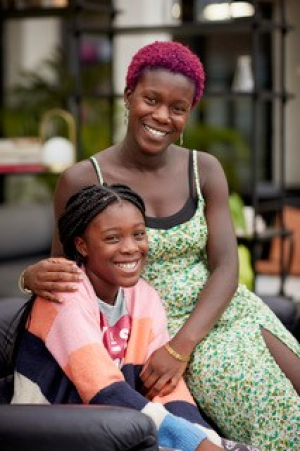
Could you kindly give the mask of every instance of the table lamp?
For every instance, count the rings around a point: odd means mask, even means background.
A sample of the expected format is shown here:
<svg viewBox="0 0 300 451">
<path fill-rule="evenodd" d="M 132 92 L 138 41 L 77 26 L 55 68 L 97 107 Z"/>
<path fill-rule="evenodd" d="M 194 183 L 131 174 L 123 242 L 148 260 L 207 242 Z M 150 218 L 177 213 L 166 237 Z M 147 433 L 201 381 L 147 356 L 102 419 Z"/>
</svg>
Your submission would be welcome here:
<svg viewBox="0 0 300 451">
<path fill-rule="evenodd" d="M 59 108 L 55 108 L 47 111 L 42 118 L 40 128 L 40 137 L 42 144 L 42 160 L 48 170 L 52 172 L 61 172 L 76 162 L 76 127 L 74 117 L 67 111 Z M 53 136 L 49 138 L 46 138 L 47 134 L 47 125 L 49 128 L 49 123 L 54 117 L 58 117 L 64 120 L 68 128 L 68 138 L 60 136 Z"/>
</svg>

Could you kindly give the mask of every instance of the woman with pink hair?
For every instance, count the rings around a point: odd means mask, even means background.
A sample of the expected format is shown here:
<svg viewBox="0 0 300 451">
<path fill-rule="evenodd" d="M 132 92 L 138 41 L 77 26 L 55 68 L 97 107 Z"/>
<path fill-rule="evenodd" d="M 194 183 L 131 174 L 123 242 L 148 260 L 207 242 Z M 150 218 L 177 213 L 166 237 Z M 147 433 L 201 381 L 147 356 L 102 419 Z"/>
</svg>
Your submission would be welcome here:
<svg viewBox="0 0 300 451">
<path fill-rule="evenodd" d="M 237 245 L 228 204 L 228 186 L 223 170 L 217 159 L 205 152 L 191 150 L 175 144 L 181 138 L 193 108 L 202 96 L 205 78 L 203 67 L 198 57 L 187 47 L 177 42 L 155 42 L 140 49 L 133 57 L 128 69 L 124 97 L 128 121 L 125 137 L 121 142 L 95 154 L 91 159 L 78 162 L 62 174 L 57 185 L 54 202 L 56 218 L 60 215 L 69 197 L 77 190 L 88 183 L 122 183 L 128 185 L 143 197 L 146 207 L 146 223 L 150 249 L 143 274 L 144 278 L 158 290 L 166 309 L 171 340 L 167 345 L 156 350 L 145 364 L 141 375 L 147 396 L 150 400 L 159 393 L 165 395 L 174 388 L 182 375 L 201 409 L 215 422 L 226 437 L 253 445 L 265 450 L 287 451 L 299 449 L 300 387 L 300 345 L 272 312 L 257 296 L 238 283 L 238 268 Z M 76 283 L 80 277 L 76 268 L 59 257 L 63 254 L 56 229 L 53 242 L 52 257 L 28 268 L 23 275 L 24 286 L 52 301 L 57 299 L 55 292 L 76 290 Z"/>
</svg>

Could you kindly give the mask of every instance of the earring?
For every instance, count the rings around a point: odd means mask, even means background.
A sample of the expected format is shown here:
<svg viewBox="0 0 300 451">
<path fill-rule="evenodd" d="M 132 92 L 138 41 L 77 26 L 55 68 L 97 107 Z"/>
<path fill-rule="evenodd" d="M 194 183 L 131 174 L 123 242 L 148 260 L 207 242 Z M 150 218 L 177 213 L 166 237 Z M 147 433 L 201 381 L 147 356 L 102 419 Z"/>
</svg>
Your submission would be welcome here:
<svg viewBox="0 0 300 451">
<path fill-rule="evenodd" d="M 129 113 L 128 104 L 125 104 L 124 115 L 124 119 L 123 117 L 124 123 L 124 125 L 128 126 L 126 125 L 128 125 L 128 121 Z"/>
<path fill-rule="evenodd" d="M 180 135 L 180 146 L 184 145 L 183 144 L 183 131 Z"/>
</svg>

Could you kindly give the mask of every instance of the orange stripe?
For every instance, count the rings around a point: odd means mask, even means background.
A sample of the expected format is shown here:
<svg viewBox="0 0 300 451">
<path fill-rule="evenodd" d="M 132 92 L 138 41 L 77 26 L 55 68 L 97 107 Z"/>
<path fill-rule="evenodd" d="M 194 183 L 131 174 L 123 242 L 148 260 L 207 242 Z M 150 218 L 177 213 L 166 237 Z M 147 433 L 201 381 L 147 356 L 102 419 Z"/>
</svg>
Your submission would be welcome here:
<svg viewBox="0 0 300 451">
<path fill-rule="evenodd" d="M 37 297 L 34 304 L 29 322 L 28 330 L 35 335 L 45 341 L 46 338 L 55 320 L 58 313 L 57 309 L 54 303 L 44 300 L 43 298 Z"/>
<path fill-rule="evenodd" d="M 149 344 L 154 338 L 154 334 L 151 327 L 152 323 L 152 318 L 133 318 L 129 341 L 124 363 L 143 364 L 146 359 Z"/>
<path fill-rule="evenodd" d="M 159 402 L 165 404 L 169 402 L 176 401 L 185 401 L 195 405 L 195 402 L 186 385 L 182 377 L 177 386 L 169 395 L 163 396 L 162 397 L 158 396 L 154 397 L 153 400 L 155 402 Z"/>
<path fill-rule="evenodd" d="M 107 352 L 103 352 L 103 345 L 102 344 L 90 344 L 75 351 L 69 356 L 69 362 L 63 370 L 76 387 L 83 402 L 87 403 L 102 389 L 108 386 L 114 382 L 124 380 L 122 373 L 118 369 Z"/>
</svg>

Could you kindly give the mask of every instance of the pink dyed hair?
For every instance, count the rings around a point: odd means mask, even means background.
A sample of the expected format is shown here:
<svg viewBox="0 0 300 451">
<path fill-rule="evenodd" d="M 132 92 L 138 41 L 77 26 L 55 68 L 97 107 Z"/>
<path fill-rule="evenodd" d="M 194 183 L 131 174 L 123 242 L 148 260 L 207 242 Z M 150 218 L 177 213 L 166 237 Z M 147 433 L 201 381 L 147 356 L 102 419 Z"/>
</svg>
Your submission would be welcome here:
<svg viewBox="0 0 300 451">
<path fill-rule="evenodd" d="M 195 92 L 192 106 L 195 106 L 202 96 L 204 88 L 205 76 L 203 66 L 199 58 L 186 46 L 178 42 L 168 41 L 156 41 L 139 49 L 133 57 L 127 71 L 126 82 L 126 87 L 133 91 L 140 79 L 145 69 L 163 68 L 172 72 L 182 74 L 191 80 L 195 85 Z"/>
</svg>

